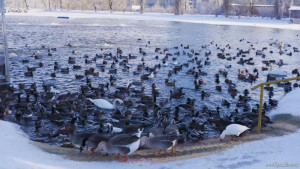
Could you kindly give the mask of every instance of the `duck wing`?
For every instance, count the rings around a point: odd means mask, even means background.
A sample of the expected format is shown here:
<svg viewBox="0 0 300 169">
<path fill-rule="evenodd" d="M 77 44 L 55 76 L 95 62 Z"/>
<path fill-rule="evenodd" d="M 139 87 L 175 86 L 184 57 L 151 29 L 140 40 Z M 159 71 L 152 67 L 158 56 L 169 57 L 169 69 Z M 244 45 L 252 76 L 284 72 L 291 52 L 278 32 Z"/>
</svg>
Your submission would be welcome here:
<svg viewBox="0 0 300 169">
<path fill-rule="evenodd" d="M 128 145 L 133 143 L 139 140 L 140 138 L 133 134 L 134 135 L 128 134 L 120 134 L 118 135 L 117 135 L 113 137 L 109 140 L 109 143 L 113 145 L 114 146 L 128 146 Z"/>
<path fill-rule="evenodd" d="M 163 135 L 164 129 L 161 127 L 152 127 L 154 128 L 150 129 L 149 133 L 149 137 L 151 137 L 159 135 Z"/>
<path fill-rule="evenodd" d="M 150 148 L 161 149 L 165 150 L 171 147 L 172 145 L 173 147 L 173 141 L 168 138 L 168 136 L 158 136 L 154 137 L 151 137 L 149 140 L 150 143 L 149 143 Z"/>
<path fill-rule="evenodd" d="M 105 109 L 113 109 L 113 105 L 109 102 L 107 100 L 101 99 L 96 99 L 91 101 L 98 107 Z"/>
<path fill-rule="evenodd" d="M 174 134 L 178 136 L 179 136 L 179 131 L 178 126 L 174 124 L 171 124 L 167 126 L 164 131 L 164 134 Z"/>
</svg>

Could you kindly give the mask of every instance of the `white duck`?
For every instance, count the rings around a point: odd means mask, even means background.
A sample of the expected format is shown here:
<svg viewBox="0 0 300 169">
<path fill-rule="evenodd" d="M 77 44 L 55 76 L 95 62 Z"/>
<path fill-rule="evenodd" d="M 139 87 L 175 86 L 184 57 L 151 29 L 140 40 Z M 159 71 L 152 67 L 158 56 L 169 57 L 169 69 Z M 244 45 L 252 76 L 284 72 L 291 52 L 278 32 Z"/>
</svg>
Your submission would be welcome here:
<svg viewBox="0 0 300 169">
<path fill-rule="evenodd" d="M 148 77 L 149 79 L 153 79 L 154 77 L 153 73 L 152 71 Z"/>
<path fill-rule="evenodd" d="M 50 89 L 50 93 L 59 94 L 60 94 L 60 91 L 53 88 L 53 86 L 51 86 Z"/>
<path fill-rule="evenodd" d="M 112 104 L 106 100 L 102 99 L 94 99 L 88 98 L 94 105 L 100 108 L 105 109 L 114 109 L 116 108 L 116 104 L 117 102 L 121 104 L 123 104 L 123 101 L 120 99 L 116 98 L 113 102 L 113 104 Z"/>
<path fill-rule="evenodd" d="M 229 124 L 223 132 L 222 132 L 220 136 L 221 140 L 223 140 L 224 139 L 226 135 L 233 135 L 238 136 L 242 133 L 249 129 L 248 127 L 238 124 L 230 124 L 230 126 Z"/>
</svg>

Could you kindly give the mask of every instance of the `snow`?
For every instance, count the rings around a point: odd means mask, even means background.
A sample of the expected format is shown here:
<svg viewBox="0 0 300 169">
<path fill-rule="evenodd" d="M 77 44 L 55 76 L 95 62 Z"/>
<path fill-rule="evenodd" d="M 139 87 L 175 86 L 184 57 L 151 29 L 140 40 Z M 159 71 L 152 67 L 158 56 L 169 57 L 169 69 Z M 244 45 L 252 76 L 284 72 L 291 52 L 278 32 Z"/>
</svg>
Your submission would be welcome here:
<svg viewBox="0 0 300 169">
<path fill-rule="evenodd" d="M 293 6 L 288 9 L 290 10 L 300 10 L 300 6 Z"/>
<path fill-rule="evenodd" d="M 272 111 L 267 115 L 272 116 L 279 114 L 291 114 L 295 116 L 300 116 L 300 109 L 299 105 L 300 95 L 300 88 L 299 88 L 287 93 L 278 103 L 278 107 L 274 110 Z"/>
<path fill-rule="evenodd" d="M 196 15 L 186 14 L 178 16 L 168 13 L 148 13 L 140 14 L 137 12 L 115 12 L 111 13 L 107 11 L 101 11 L 96 13 L 92 11 L 80 11 L 76 10 L 72 11 L 50 11 L 31 10 L 27 13 L 6 13 L 7 16 L 29 16 L 27 17 L 36 16 L 52 16 L 50 17 L 67 16 L 71 19 L 78 18 L 97 18 L 120 19 L 143 20 L 171 21 L 183 22 L 196 23 L 208 24 L 221 25 L 225 25 L 248 26 L 263 27 L 270 28 L 287 29 L 296 30 L 300 30 L 300 24 L 289 24 L 289 18 L 278 20 L 269 18 L 253 17 L 246 17 L 242 16 L 239 20 L 237 16 L 226 17 L 219 15 L 221 16 L 216 17 L 213 15 Z"/>
</svg>

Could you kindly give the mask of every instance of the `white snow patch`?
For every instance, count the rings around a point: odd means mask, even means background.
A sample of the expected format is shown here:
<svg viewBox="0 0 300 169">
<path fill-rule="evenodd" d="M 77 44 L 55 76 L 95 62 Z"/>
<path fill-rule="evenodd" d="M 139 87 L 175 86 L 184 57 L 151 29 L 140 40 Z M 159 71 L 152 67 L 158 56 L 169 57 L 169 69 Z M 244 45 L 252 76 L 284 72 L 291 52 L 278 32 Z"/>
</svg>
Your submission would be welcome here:
<svg viewBox="0 0 300 169">
<path fill-rule="evenodd" d="M 295 116 L 300 116 L 300 88 L 298 88 L 286 94 L 283 98 L 279 100 L 278 105 L 278 107 L 274 110 L 272 111 L 267 115 L 272 116 L 279 114 L 291 114 Z"/>
</svg>

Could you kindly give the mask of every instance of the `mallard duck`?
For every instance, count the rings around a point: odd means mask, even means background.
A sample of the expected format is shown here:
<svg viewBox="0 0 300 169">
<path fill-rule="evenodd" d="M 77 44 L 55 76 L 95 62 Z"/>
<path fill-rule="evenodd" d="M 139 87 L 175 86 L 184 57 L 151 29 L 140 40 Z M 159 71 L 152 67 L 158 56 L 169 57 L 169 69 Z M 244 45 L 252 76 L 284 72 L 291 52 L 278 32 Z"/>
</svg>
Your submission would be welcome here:
<svg viewBox="0 0 300 169">
<path fill-rule="evenodd" d="M 132 125 L 127 125 L 122 129 L 122 133 L 129 134 L 135 133 L 139 130 L 141 130 L 146 126 L 142 124 L 130 124 Z"/>
<path fill-rule="evenodd" d="M 155 78 L 154 77 L 153 72 L 152 72 L 148 74 L 144 74 L 140 77 L 141 79 L 142 80 L 147 80 Z"/>
<path fill-rule="evenodd" d="M 24 75 L 28 77 L 33 77 L 33 72 L 31 71 L 27 71 L 29 72 L 25 72 Z"/>
<path fill-rule="evenodd" d="M 111 138 L 106 142 L 104 141 L 100 142 L 97 148 L 100 152 L 105 152 L 111 154 L 117 154 L 116 158 L 114 159 L 120 159 L 120 155 L 125 155 L 125 157 L 123 161 L 127 161 L 128 159 L 128 155 L 132 154 L 134 152 L 138 149 L 140 144 L 140 140 L 141 134 L 143 130 L 138 129 L 138 132 L 133 134 L 120 134 L 115 136 Z"/>
<path fill-rule="evenodd" d="M 69 137 L 70 142 L 74 145 L 82 146 L 83 141 L 90 137 L 93 134 L 89 133 L 75 133 L 77 128 L 75 123 L 76 123 L 77 118 L 72 118 L 71 122 L 66 123 L 61 126 L 56 132 L 53 136 L 54 137 L 56 137 L 61 134 L 67 134 Z"/>
<path fill-rule="evenodd" d="M 68 67 L 66 68 L 61 68 L 61 72 L 64 73 L 69 73 L 69 68 Z"/>
<path fill-rule="evenodd" d="M 165 82 L 166 86 L 176 86 L 176 80 L 172 81 L 168 80 L 170 79 L 165 79 Z"/>
</svg>

